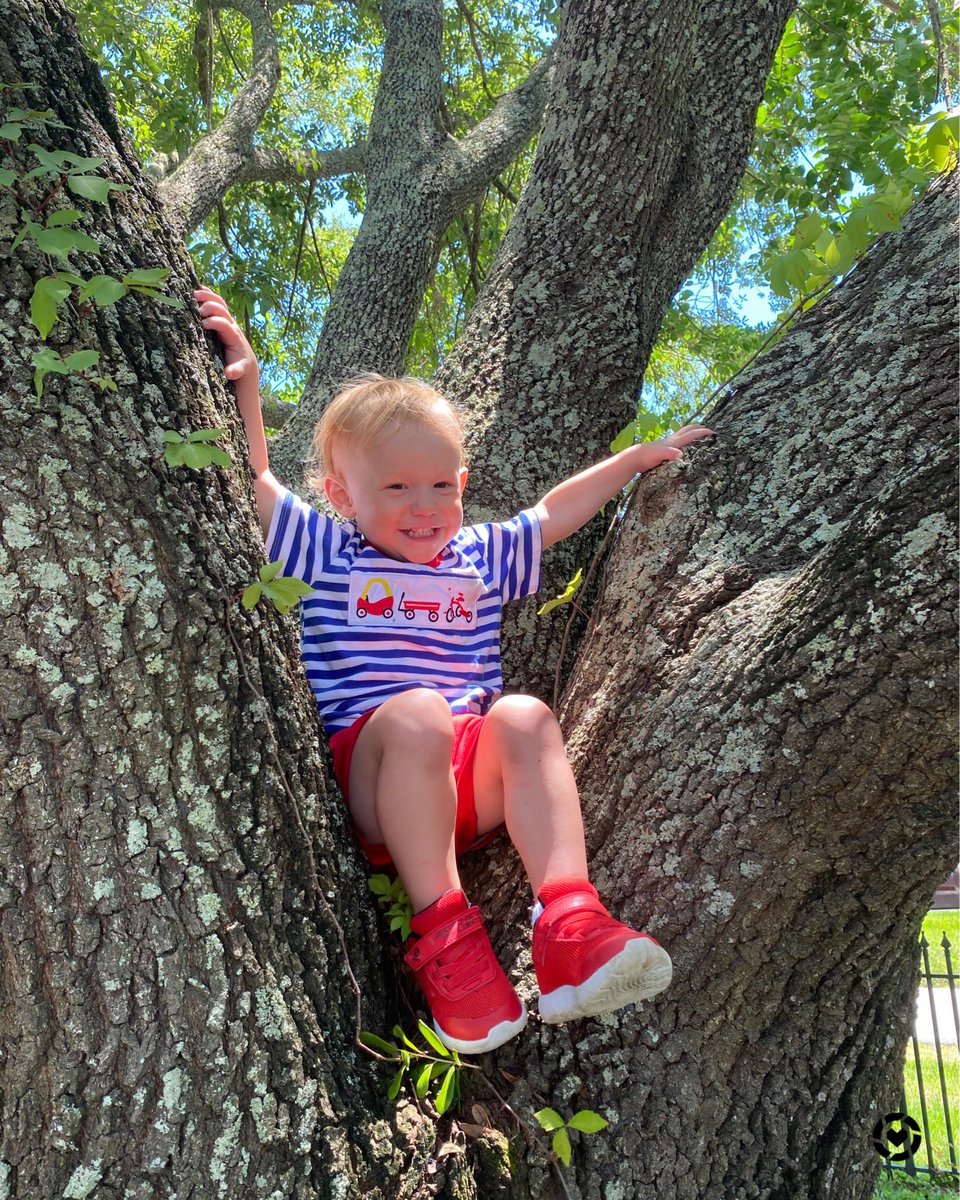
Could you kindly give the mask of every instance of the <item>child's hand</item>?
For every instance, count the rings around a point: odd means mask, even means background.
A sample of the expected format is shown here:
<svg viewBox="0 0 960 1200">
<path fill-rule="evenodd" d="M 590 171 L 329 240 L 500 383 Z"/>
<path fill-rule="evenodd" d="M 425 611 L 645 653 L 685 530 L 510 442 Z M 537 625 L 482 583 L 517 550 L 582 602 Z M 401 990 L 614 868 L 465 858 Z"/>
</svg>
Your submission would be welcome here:
<svg viewBox="0 0 960 1200">
<path fill-rule="evenodd" d="M 637 471 L 647 471 L 663 462 L 673 460 L 682 457 L 682 447 L 696 440 L 713 435 L 713 431 L 706 427 L 693 424 L 684 427 L 656 441 L 640 444 L 632 448 Z"/>
<path fill-rule="evenodd" d="M 216 335 L 220 340 L 223 347 L 225 367 L 224 374 L 228 380 L 235 382 L 247 376 L 251 377 L 254 381 L 258 381 L 258 370 L 256 358 L 242 330 L 233 319 L 224 300 L 209 288 L 202 287 L 193 293 L 198 303 L 202 327 Z"/>
</svg>

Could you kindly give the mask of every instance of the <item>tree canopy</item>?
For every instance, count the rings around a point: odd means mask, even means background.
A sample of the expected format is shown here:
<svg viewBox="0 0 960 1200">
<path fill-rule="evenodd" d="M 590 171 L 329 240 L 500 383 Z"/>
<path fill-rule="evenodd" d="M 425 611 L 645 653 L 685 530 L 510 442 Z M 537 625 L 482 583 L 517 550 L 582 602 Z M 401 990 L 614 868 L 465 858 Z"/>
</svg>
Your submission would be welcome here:
<svg viewBox="0 0 960 1200">
<path fill-rule="evenodd" d="M 878 233 L 892 228 L 956 145 L 957 10 L 921 0 L 822 0 L 798 8 L 786 28 L 760 108 L 751 160 L 734 204 L 668 314 L 645 378 L 637 434 L 651 437 L 688 415 L 755 351 L 779 316 L 846 270 Z M 277 6 L 273 26 L 279 75 L 255 134 L 256 146 L 283 156 L 285 165 L 232 187 L 189 233 L 188 244 L 200 274 L 221 288 L 248 325 L 263 362 L 266 389 L 283 400 L 298 399 L 326 309 L 365 206 L 365 178 L 359 154 L 340 172 L 314 178 L 310 166 L 330 151 L 361 147 L 368 134 L 382 59 L 383 29 L 377 4 Z M 161 180 L 226 116 L 259 51 L 244 4 L 113 4 L 82 0 L 75 6 L 87 48 L 96 56 L 141 158 Z M 443 5 L 442 95 L 439 118 L 446 130 L 459 137 L 489 114 L 497 98 L 521 84 L 553 41 L 558 15 L 555 3 L 456 2 Z M 449 225 L 408 346 L 407 369 L 431 376 L 463 327 L 530 167 L 532 140 Z"/>
</svg>

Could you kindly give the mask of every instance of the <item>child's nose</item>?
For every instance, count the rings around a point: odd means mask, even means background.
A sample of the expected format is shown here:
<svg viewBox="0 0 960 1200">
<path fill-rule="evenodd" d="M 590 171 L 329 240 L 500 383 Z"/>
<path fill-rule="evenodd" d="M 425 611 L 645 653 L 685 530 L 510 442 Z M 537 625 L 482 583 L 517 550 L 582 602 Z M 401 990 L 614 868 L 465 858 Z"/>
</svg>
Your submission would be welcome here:
<svg viewBox="0 0 960 1200">
<path fill-rule="evenodd" d="M 427 491 L 416 493 L 412 498 L 412 511 L 418 515 L 431 513 L 435 511 L 436 505 L 436 497 L 432 488 Z"/>
</svg>

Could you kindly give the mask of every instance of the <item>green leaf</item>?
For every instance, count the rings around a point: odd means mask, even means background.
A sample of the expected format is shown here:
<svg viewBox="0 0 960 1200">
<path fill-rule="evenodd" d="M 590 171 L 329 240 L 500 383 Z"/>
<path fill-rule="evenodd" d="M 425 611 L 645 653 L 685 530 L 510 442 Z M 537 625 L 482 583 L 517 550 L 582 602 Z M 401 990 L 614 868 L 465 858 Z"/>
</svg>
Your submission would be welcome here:
<svg viewBox="0 0 960 1200">
<path fill-rule="evenodd" d="M 544 1130 L 548 1132 L 563 1127 L 565 1123 L 564 1119 L 552 1108 L 546 1107 L 534 1113 L 535 1118 Z"/>
<path fill-rule="evenodd" d="M 421 1018 L 418 1022 L 418 1027 L 421 1034 L 433 1050 L 439 1055 L 444 1058 L 450 1058 L 450 1051 L 445 1047 L 436 1034 Z"/>
<path fill-rule="evenodd" d="M 270 598 L 279 613 L 284 614 L 297 604 L 303 597 L 312 593 L 313 589 L 298 579 L 287 577 L 281 577 L 269 583 L 262 584 L 264 593 Z"/>
<path fill-rule="evenodd" d="M 571 1155 L 571 1146 L 568 1134 L 565 1128 L 561 1128 L 555 1132 L 552 1141 L 552 1145 L 553 1151 L 559 1161 L 565 1166 L 569 1166 Z"/>
<path fill-rule="evenodd" d="M 797 225 L 794 231 L 794 244 L 801 249 L 811 245 L 818 237 L 822 228 L 822 220 L 817 214 L 810 214 L 802 219 Z"/>
<path fill-rule="evenodd" d="M 244 609 L 250 610 L 257 604 L 261 597 L 262 593 L 262 586 L 256 582 L 247 587 L 244 591 L 241 599 L 241 603 Z M 166 456 L 167 462 L 171 465 L 180 465 L 170 461 L 169 448 Z"/>
<path fill-rule="evenodd" d="M 61 270 L 54 273 L 54 277 L 69 283 L 73 286 L 82 286 L 85 282 L 83 278 L 76 274 L 69 271 Z"/>
<path fill-rule="evenodd" d="M 164 430 L 162 436 L 164 443 L 177 444 L 182 443 L 185 439 L 177 432 L 173 430 Z"/>
<path fill-rule="evenodd" d="M 113 392 L 118 392 L 118 387 L 112 376 L 94 376 L 87 378 L 87 382 L 97 386 L 101 391 L 105 390 Z"/>
<path fill-rule="evenodd" d="M 406 1068 L 402 1065 L 390 1084 L 387 1091 L 387 1098 L 391 1100 L 396 1099 L 400 1089 Z"/>
<path fill-rule="evenodd" d="M 166 281 L 170 274 L 170 268 L 153 268 L 151 269 L 135 269 L 123 277 L 122 282 L 128 286 L 158 284 Z"/>
<path fill-rule="evenodd" d="M 33 365 L 40 367 L 47 372 L 54 372 L 65 375 L 70 373 L 70 369 L 58 353 L 48 348 L 34 353 L 32 357 Z"/>
<path fill-rule="evenodd" d="M 569 1127 L 586 1134 L 595 1133 L 607 1127 L 608 1122 L 598 1114 L 590 1110 L 581 1110 L 572 1116 L 567 1123 Z"/>
<path fill-rule="evenodd" d="M 14 122 L 8 122 L 0 126 L 0 139 L 18 142 L 25 128 L 22 124 Z"/>
<path fill-rule="evenodd" d="M 361 1043 L 375 1050 L 391 1057 L 395 1057 L 398 1052 L 398 1047 L 394 1044 L 369 1031 L 360 1031 L 358 1037 Z"/>
<path fill-rule="evenodd" d="M 71 224 L 77 220 L 82 218 L 83 214 L 79 210 L 71 209 L 60 209 L 49 216 L 44 224 L 47 229 L 61 227 Z"/>
<path fill-rule="evenodd" d="M 17 175 L 15 171 L 11 169 L 0 169 L 0 186 L 10 187 L 15 182 Z"/>
<path fill-rule="evenodd" d="M 433 1064 L 428 1064 L 419 1071 L 415 1086 L 415 1091 L 418 1098 L 422 1099 L 426 1096 L 430 1082 Z"/>
<path fill-rule="evenodd" d="M 635 420 L 633 420 L 621 430 L 611 443 L 609 448 L 612 455 L 632 446 L 634 442 L 637 425 Z"/>
<path fill-rule="evenodd" d="M 106 307 L 116 302 L 126 294 L 127 289 L 114 277 L 106 275 L 96 275 L 85 281 L 77 297 L 80 303 L 92 298 L 98 307 Z"/>
<path fill-rule="evenodd" d="M 437 1094 L 435 1105 L 438 1113 L 442 1115 L 449 1109 L 456 1099 L 457 1073 L 456 1067 L 451 1064 L 445 1074 Z"/>
<path fill-rule="evenodd" d="M 537 610 L 537 616 L 544 615 L 561 605 L 571 602 L 582 581 L 583 569 L 579 568 L 575 575 L 566 585 L 564 592 L 560 595 L 550 600 Z"/>
<path fill-rule="evenodd" d="M 276 578 L 282 565 L 282 560 L 278 560 L 260 568 L 258 572 L 259 578 L 262 582 L 270 582 Z"/>
<path fill-rule="evenodd" d="M 389 896 L 391 891 L 391 882 L 388 876 L 384 874 L 378 874 L 370 877 L 367 882 L 368 887 L 376 896 Z"/>
<path fill-rule="evenodd" d="M 72 289 L 70 284 L 50 276 L 39 279 L 34 288 L 30 307 L 31 319 L 43 340 L 47 337 L 58 318 L 57 311 L 59 305 L 70 293 Z"/>
<path fill-rule="evenodd" d="M 37 233 L 41 232 L 41 227 L 31 220 L 28 213 L 22 211 L 21 216 L 24 220 L 24 225 L 16 236 L 11 246 L 11 252 L 15 251 L 28 236 L 35 237 Z"/>
<path fill-rule="evenodd" d="M 58 354 L 46 347 L 40 351 L 33 353 L 31 361 L 35 368 L 34 383 L 38 399 L 42 396 L 43 382 L 46 375 L 51 372 L 64 375 L 69 374 L 69 369 Z"/>
<path fill-rule="evenodd" d="M 203 429 L 192 432 L 189 436 L 188 440 L 194 443 L 215 441 L 219 438 L 225 436 L 228 432 L 225 427 L 216 428 Z"/>
<path fill-rule="evenodd" d="M 181 446 L 183 464 L 193 469 L 202 469 L 209 465 L 229 466 L 231 461 L 228 455 L 218 448 L 200 444 L 195 444 L 188 441 Z"/>
<path fill-rule="evenodd" d="M 393 1029 L 393 1034 L 408 1048 L 419 1054 L 421 1050 L 416 1045 L 406 1034 L 398 1023 Z"/>
<path fill-rule="evenodd" d="M 91 201 L 101 203 L 107 200 L 111 191 L 124 191 L 129 190 L 128 185 L 115 183 L 102 177 L 80 174 L 69 174 L 67 180 L 67 187 L 75 194 Z"/>
<path fill-rule="evenodd" d="M 185 306 L 183 301 L 176 297 L 170 296 L 152 289 L 135 287 L 131 289 L 147 296 L 153 300 L 171 308 L 178 309 L 183 309 Z"/>
<path fill-rule="evenodd" d="M 69 355 L 63 360 L 68 369 L 72 371 L 82 371 L 99 362 L 100 356 L 99 352 L 92 350 L 79 350 Z"/>
<path fill-rule="evenodd" d="M 62 258 L 66 260 L 75 249 L 95 253 L 99 251 L 99 243 L 94 239 L 76 230 L 64 228 L 63 229 L 41 230 L 33 235 L 36 243 L 43 252 Z"/>
</svg>

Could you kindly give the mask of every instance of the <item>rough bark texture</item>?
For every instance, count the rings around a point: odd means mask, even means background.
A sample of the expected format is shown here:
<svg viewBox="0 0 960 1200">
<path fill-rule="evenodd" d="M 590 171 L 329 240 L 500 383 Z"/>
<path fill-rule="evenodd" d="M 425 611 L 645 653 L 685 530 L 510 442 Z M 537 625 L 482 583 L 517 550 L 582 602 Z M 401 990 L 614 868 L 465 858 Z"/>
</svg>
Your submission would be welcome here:
<svg viewBox="0 0 960 1200">
<path fill-rule="evenodd" d="M 644 1011 L 559 1030 L 529 1030 L 485 1070 L 501 1091 L 500 1064 L 519 1077 L 510 1097 L 522 1116 L 541 1104 L 604 1111 L 612 1128 L 577 1145 L 567 1193 L 606 1199 L 866 1198 L 875 1165 L 868 1130 L 893 1099 L 913 980 L 908 950 L 923 908 L 953 855 L 952 672 L 951 456 L 954 298 L 949 289 L 955 197 L 941 190 L 834 296 L 816 308 L 717 410 L 718 441 L 643 481 L 605 580 L 603 599 L 564 712 L 587 812 L 594 877 L 613 908 L 667 940 L 678 964 L 675 987 Z M 36 334 L 25 315 L 35 281 L 51 267 L 29 240 L 3 263 L 0 582 L 0 1195 L 84 1197 L 536 1197 L 557 1195 L 544 1147 L 490 1133 L 472 1142 L 405 1105 L 386 1104 L 381 1077 L 355 1049 L 356 1002 L 339 930 L 363 996 L 362 1025 L 382 1030 L 394 1003 L 341 808 L 328 797 L 313 716 L 290 627 L 259 608 L 245 615 L 235 600 L 262 560 L 244 472 L 171 470 L 163 464 L 161 432 L 229 424 L 230 403 L 195 320 L 133 296 L 89 313 L 66 307 L 49 341 L 60 351 L 97 347 L 120 391 L 102 394 L 78 377 L 49 377 L 39 402 L 32 388 Z M 53 111 L 66 127 L 36 130 L 29 141 L 104 158 L 103 173 L 132 187 L 88 213 L 101 253 L 72 262 L 82 275 L 172 264 L 172 292 L 186 297 L 194 281 L 62 8 L 50 0 L 0 0 L 0 82 L 29 84 L 16 103 Z M 524 900 L 514 858 L 500 847 L 482 859 L 483 881 L 470 884 L 499 930 L 515 930 Z M 22 178 L 33 164 L 26 139 L 2 143 L 2 165 L 22 176 L 0 199 L 4 243 L 50 188 Z M 475 1094 L 509 1134 L 514 1124 L 478 1083 Z"/>
<path fill-rule="evenodd" d="M 450 138 L 437 127 L 441 90 L 442 13 L 438 0 L 394 0 L 382 6 L 385 34 L 383 63 L 365 157 L 366 194 L 363 220 L 340 274 L 324 323 L 314 363 L 296 414 L 270 448 L 273 470 L 294 488 L 302 484 L 304 461 L 320 411 L 346 377 L 361 370 L 400 375 L 419 306 L 435 267 L 443 233 L 455 216 L 477 198 L 534 134 L 539 125 L 546 95 L 550 60 L 543 61 L 524 84 L 501 99 L 489 116 L 460 141 Z"/>
<path fill-rule="evenodd" d="M 676 979 L 664 997 L 631 1014 L 529 1036 L 500 1060 L 521 1079 L 515 1101 L 534 1087 L 565 1112 L 588 1105 L 611 1119 L 610 1132 L 581 1141 L 572 1196 L 866 1200 L 880 1163 L 869 1138 L 878 1117 L 899 1107 L 902 1062 L 916 982 L 916 935 L 934 889 L 955 862 L 956 531 L 956 284 L 953 270 L 957 186 L 938 184 L 844 285 L 822 302 L 744 377 L 710 417 L 718 439 L 644 480 L 618 540 L 562 715 L 584 802 L 594 882 L 623 918 L 649 929 L 673 952 Z M 507 860 L 467 884 L 507 929 L 526 899 Z"/>
<path fill-rule="evenodd" d="M 327 792 L 312 701 L 302 679 L 293 629 L 261 609 L 244 614 L 236 600 L 263 560 L 244 470 L 174 470 L 164 465 L 161 432 L 225 425 L 232 406 L 196 320 L 135 297 L 83 315 L 68 309 L 50 337 L 57 349 L 98 348 L 120 391 L 101 393 L 78 377 L 49 377 L 38 402 L 30 359 L 39 342 L 25 316 L 34 282 L 51 267 L 29 240 L 2 267 L 0 470 L 3 477 L 0 587 L 0 1194 L 6 1197 L 311 1197 L 412 1194 L 436 1134 L 409 1109 L 387 1106 L 379 1073 L 353 1045 L 359 1011 L 340 936 L 364 996 L 363 1024 L 381 1029 L 386 998 L 379 941 L 339 803 Z M 26 143 L 105 158 L 104 174 L 132 190 L 90 210 L 86 226 L 101 242 L 101 254 L 71 264 L 85 275 L 172 264 L 171 292 L 186 297 L 195 281 L 151 189 L 143 183 L 94 70 L 80 55 L 72 20 L 59 5 L 1 1 L 0 81 L 30 85 L 13 93 L 22 108 L 51 109 L 64 124 L 3 145 L 3 165 L 22 177 L 0 193 L 0 224 L 5 242 L 55 181 L 22 179 L 34 162 Z"/>
<path fill-rule="evenodd" d="M 159 185 L 169 220 L 181 233 L 193 228 L 221 201 L 232 184 L 239 181 L 250 170 L 254 156 L 253 138 L 273 97 L 280 75 L 280 63 L 271 7 L 265 0 L 231 0 L 226 7 L 236 8 L 250 23 L 252 46 L 252 66 L 249 75 L 235 97 L 220 124 L 199 141 L 184 161 Z M 223 7 L 214 1 L 212 8 Z"/>
<path fill-rule="evenodd" d="M 747 159 L 757 104 L 793 0 L 696 4 L 683 0 L 652 0 L 628 6 L 594 0 L 570 7 L 555 50 L 555 71 L 548 114 L 528 183 L 468 325 L 441 376 L 447 393 L 467 406 L 472 414 L 470 508 L 473 517 L 502 516 L 534 503 L 556 482 L 606 455 L 610 442 L 634 415 L 637 390 L 661 320 L 679 283 L 690 272 L 730 204 Z M 538 620 L 528 608 L 506 622 L 504 642 L 510 685 L 550 698 L 565 609 Z M 549 552 L 544 593 L 555 594 L 592 557 L 605 526 L 600 519 Z"/>
</svg>

